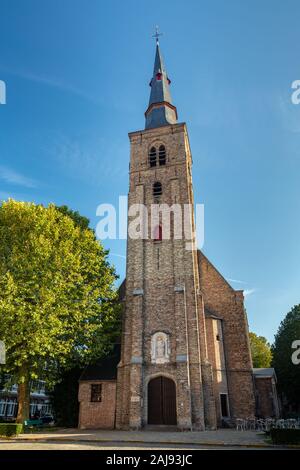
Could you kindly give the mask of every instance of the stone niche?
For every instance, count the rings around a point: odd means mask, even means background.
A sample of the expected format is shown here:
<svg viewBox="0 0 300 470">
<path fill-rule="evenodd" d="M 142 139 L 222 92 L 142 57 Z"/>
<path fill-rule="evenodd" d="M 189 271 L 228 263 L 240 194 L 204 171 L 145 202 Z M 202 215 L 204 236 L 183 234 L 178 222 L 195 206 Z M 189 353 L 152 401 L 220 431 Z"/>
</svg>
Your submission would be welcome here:
<svg viewBox="0 0 300 470">
<path fill-rule="evenodd" d="M 170 362 L 170 348 L 169 335 L 164 332 L 157 332 L 152 335 L 151 340 L 151 362 L 155 364 L 162 364 Z"/>
</svg>

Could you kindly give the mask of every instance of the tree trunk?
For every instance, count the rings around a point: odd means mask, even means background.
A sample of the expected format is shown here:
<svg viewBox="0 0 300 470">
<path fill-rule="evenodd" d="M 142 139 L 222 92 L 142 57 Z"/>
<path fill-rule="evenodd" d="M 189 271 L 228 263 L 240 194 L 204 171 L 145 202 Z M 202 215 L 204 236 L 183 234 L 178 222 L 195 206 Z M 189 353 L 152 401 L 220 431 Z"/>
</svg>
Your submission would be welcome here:
<svg viewBox="0 0 300 470">
<path fill-rule="evenodd" d="M 29 375 L 27 366 L 22 366 L 20 372 L 20 376 L 22 376 L 24 380 L 23 382 L 18 384 L 18 412 L 16 420 L 17 423 L 23 423 L 24 421 L 29 419 L 30 403 L 30 396 Z"/>
</svg>

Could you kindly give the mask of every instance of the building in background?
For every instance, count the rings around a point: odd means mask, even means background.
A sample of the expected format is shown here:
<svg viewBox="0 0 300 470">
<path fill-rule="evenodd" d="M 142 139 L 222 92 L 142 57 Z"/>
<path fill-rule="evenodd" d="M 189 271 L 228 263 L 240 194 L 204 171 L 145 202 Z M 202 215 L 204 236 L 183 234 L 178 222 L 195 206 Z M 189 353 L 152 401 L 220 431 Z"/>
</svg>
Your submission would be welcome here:
<svg viewBox="0 0 300 470">
<path fill-rule="evenodd" d="M 279 418 L 281 413 L 280 407 L 280 402 L 278 397 L 276 384 L 277 380 L 275 370 L 274 368 L 254 368 L 253 371 L 255 388 L 256 404 L 256 416 L 260 418 L 265 418 L 270 417 L 275 418 Z"/>
<path fill-rule="evenodd" d="M 51 408 L 50 399 L 46 391 L 45 386 L 45 382 L 40 380 L 36 380 L 31 383 L 30 404 L 30 417 L 36 416 L 37 414 L 41 416 L 47 415 L 51 413 Z M 0 420 L 13 420 L 16 418 L 18 409 L 17 397 L 17 393 L 18 389 L 17 385 L 12 385 L 9 387 L 0 386 Z M 7 377 L 5 382 L 8 382 Z"/>
</svg>

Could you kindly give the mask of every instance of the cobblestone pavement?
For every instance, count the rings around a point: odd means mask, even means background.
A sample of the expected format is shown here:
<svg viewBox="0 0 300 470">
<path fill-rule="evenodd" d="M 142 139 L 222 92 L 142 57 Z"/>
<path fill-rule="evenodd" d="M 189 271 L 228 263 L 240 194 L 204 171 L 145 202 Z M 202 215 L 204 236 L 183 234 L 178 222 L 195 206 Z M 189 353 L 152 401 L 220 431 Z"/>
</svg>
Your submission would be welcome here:
<svg viewBox="0 0 300 470">
<path fill-rule="evenodd" d="M 21 435 L 13 441 L 36 441 L 75 442 L 88 444 L 95 442 L 113 442 L 117 445 L 124 443 L 164 444 L 185 445 L 185 444 L 194 445 L 206 445 L 247 446 L 261 447 L 266 445 L 264 434 L 251 431 L 237 431 L 228 429 L 224 430 L 195 432 L 179 432 L 125 431 L 109 431 L 89 430 L 67 429 L 61 429 L 48 432 L 40 432 Z M 0 441 L 0 445 L 5 441 Z"/>
</svg>

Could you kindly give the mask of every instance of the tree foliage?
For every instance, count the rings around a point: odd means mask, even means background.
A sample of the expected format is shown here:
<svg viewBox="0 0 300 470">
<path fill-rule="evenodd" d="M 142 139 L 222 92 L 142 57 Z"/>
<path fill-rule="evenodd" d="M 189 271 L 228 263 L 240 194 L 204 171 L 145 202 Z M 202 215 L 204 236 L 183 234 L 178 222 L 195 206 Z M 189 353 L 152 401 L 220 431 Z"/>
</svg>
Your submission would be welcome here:
<svg viewBox="0 0 300 470">
<path fill-rule="evenodd" d="M 50 395 L 51 397 L 51 401 L 54 413 L 55 421 L 58 426 L 69 427 L 73 428 L 78 426 L 79 405 L 78 398 L 78 385 L 81 373 L 82 373 L 83 369 L 75 367 L 70 370 L 67 370 L 63 372 L 61 379 L 55 386 Z"/>
<path fill-rule="evenodd" d="M 277 332 L 274 343 L 272 347 L 273 359 L 272 364 L 277 374 L 279 390 L 284 393 L 285 396 L 291 404 L 299 408 L 300 406 L 300 364 L 294 364 L 292 360 L 292 354 L 296 351 L 292 347 L 293 342 L 300 339 L 300 304 L 293 307 L 281 323 Z"/>
<path fill-rule="evenodd" d="M 5 341 L 7 353 L 7 362 L 5 370 L 12 375 L 19 385 L 19 421 L 28 417 L 29 397 L 29 381 L 33 379 L 45 377 L 50 384 L 58 380 L 57 371 L 81 365 L 107 351 L 115 335 L 118 322 L 118 311 L 114 283 L 116 276 L 106 257 L 107 253 L 102 246 L 95 238 L 93 231 L 75 222 L 66 209 L 65 213 L 52 205 L 45 207 L 31 203 L 18 202 L 11 199 L 0 204 L 0 338 Z"/>
<path fill-rule="evenodd" d="M 88 229 L 90 221 L 87 217 L 83 216 L 77 211 L 75 211 L 71 209 L 67 206 L 65 205 L 61 205 L 63 206 L 56 206 L 56 207 L 61 213 L 70 217 L 71 217 L 74 222 L 76 226 L 80 227 L 82 229 Z M 92 228 L 90 230 L 93 232 Z"/>
<path fill-rule="evenodd" d="M 259 336 L 252 332 L 249 333 L 251 351 L 253 366 L 255 368 L 266 368 L 270 367 L 272 358 L 271 347 L 266 338 L 262 336 Z"/>
</svg>

